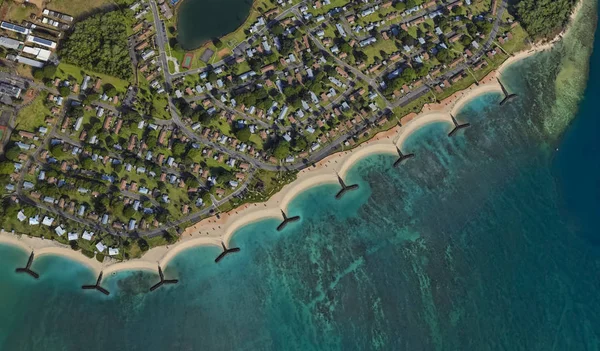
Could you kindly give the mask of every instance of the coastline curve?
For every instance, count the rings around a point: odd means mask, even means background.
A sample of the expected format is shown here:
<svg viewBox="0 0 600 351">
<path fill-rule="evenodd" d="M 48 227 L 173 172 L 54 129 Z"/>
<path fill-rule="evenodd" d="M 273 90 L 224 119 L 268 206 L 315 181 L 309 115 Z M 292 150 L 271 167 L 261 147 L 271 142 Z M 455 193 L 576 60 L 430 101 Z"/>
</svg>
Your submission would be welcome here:
<svg viewBox="0 0 600 351">
<path fill-rule="evenodd" d="M 68 246 L 52 241 L 23 235 L 19 237 L 12 233 L 0 232 L 0 243 L 18 247 L 26 251 L 34 251 L 37 257 L 47 255 L 61 256 L 84 265 L 97 274 L 102 270 L 106 274 L 112 274 L 119 271 L 138 270 L 156 271 L 158 265 L 164 267 L 177 255 L 189 249 L 200 246 L 220 246 L 222 241 L 227 246 L 232 238 L 243 226 L 270 218 L 279 218 L 281 209 L 285 210 L 293 199 L 306 190 L 323 184 L 337 184 L 337 171 L 343 178 L 358 160 L 376 154 L 397 154 L 396 146 L 400 147 L 414 132 L 428 125 L 439 122 L 452 123 L 450 114 L 459 112 L 463 107 L 474 99 L 486 93 L 502 92 L 495 78 L 510 65 L 534 54 L 552 47 L 559 40 L 555 39 L 549 43 L 522 52 L 505 61 L 498 69 L 489 73 L 478 86 L 474 84 L 438 103 L 425 105 L 420 114 L 411 113 L 403 118 L 407 123 L 379 133 L 353 150 L 340 152 L 330 155 L 309 169 L 305 169 L 299 172 L 298 179 L 286 186 L 264 203 L 246 204 L 221 215 L 219 219 L 213 217 L 205 219 L 186 229 L 181 235 L 179 242 L 173 245 L 152 248 L 140 258 L 122 262 L 110 259 L 102 263 L 86 257 L 80 252 L 74 251 Z"/>
</svg>

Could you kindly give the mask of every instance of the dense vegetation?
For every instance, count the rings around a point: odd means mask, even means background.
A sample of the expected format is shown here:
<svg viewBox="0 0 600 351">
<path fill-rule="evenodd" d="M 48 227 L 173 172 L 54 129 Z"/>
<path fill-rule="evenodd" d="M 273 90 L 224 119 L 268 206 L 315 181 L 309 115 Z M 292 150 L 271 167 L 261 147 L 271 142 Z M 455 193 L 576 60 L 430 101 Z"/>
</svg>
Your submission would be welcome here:
<svg viewBox="0 0 600 351">
<path fill-rule="evenodd" d="M 524 28 L 532 37 L 537 38 L 549 36 L 561 29 L 566 25 L 576 0 L 521 0 L 514 7 L 516 17 L 521 23 Z"/>
<path fill-rule="evenodd" d="M 96 15 L 76 24 L 74 30 L 65 42 L 60 52 L 61 57 L 67 62 L 81 67 L 87 69 L 125 79 L 128 79 L 132 74 L 131 62 L 128 54 L 127 41 L 127 31 L 126 33 L 127 20 L 124 14 L 118 10 L 104 14 Z"/>
</svg>

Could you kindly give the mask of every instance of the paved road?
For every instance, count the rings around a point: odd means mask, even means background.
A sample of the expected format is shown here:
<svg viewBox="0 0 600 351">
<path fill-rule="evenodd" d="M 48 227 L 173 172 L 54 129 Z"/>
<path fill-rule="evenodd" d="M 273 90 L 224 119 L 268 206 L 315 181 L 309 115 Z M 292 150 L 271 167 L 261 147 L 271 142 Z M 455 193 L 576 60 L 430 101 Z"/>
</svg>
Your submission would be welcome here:
<svg viewBox="0 0 600 351">
<path fill-rule="evenodd" d="M 23 166 L 16 189 L 17 195 L 20 201 L 54 214 L 84 225 L 99 231 L 106 232 L 114 235 L 118 234 L 109 227 L 102 227 L 98 222 L 94 222 L 81 218 L 52 206 L 50 206 L 45 203 L 34 200 L 26 195 L 23 191 L 23 184 L 25 179 L 25 175 L 28 169 L 37 161 L 42 150 L 47 149 L 51 138 L 52 138 L 58 127 L 58 123 L 53 126 L 51 130 L 44 138 L 41 144 L 29 158 Z M 64 117 L 64 107 L 61 116 Z"/>
<path fill-rule="evenodd" d="M 177 220 L 164 225 L 159 228 L 135 233 L 142 236 L 150 237 L 162 235 L 166 230 L 177 227 L 185 223 L 195 223 L 199 221 L 204 217 L 211 214 L 216 211 L 217 211 L 218 207 L 244 192 L 250 183 L 253 177 L 253 171 L 251 171 L 248 177 L 240 187 L 230 194 L 215 202 L 211 206 L 190 214 Z"/>
<path fill-rule="evenodd" d="M 378 84 L 377 83 L 376 79 L 369 77 L 360 70 L 348 64 L 339 58 L 335 55 L 331 55 L 331 56 L 337 64 L 345 68 L 353 73 L 353 74 L 369 84 L 373 89 L 379 93 L 379 94 L 384 100 L 387 106 L 389 107 L 390 103 L 381 92 Z M 314 35 L 309 31 L 308 36 L 319 49 L 330 54 L 330 53 Z"/>
<path fill-rule="evenodd" d="M 17 189 L 17 196 L 24 202 L 96 229 L 115 235 L 120 235 L 110 228 L 101 227 L 97 222 L 92 222 L 75 216 L 40 202 L 35 201 L 24 195 L 22 187 L 25 172 L 39 156 L 40 151 L 46 148 L 51 137 L 56 135 L 56 124 L 44 139 L 41 147 L 37 149 L 23 167 Z M 273 171 L 281 170 L 281 167 L 255 159 L 245 154 L 213 142 L 196 134 L 185 125 L 178 114 L 169 95 L 169 108 L 173 121 L 190 139 L 198 141 L 218 151 L 250 163 L 253 167 Z M 299 170 L 326 157 L 335 151 L 350 137 L 365 130 L 369 123 L 374 123 L 380 117 L 381 112 L 354 126 L 338 137 L 334 141 L 311 154 L 307 160 L 302 160 L 290 165 L 282 166 L 287 170 Z M 188 222 L 194 222 L 213 212 L 215 208 L 245 191 L 253 176 L 252 172 L 243 184 L 231 194 L 216 202 L 210 207 L 164 225 L 159 229 L 134 233 L 139 235 L 150 236 L 160 235 L 167 229 L 175 227 Z M 160 58 L 159 60 L 165 76 L 165 81 L 170 88 L 172 77 L 179 77 L 184 75 L 197 73 L 202 70 L 194 70 L 170 76 L 165 50 L 166 36 L 156 5 L 155 0 L 151 0 L 150 3 L 156 27 Z M 450 77 L 466 68 L 468 64 L 475 62 L 490 48 L 498 32 L 501 18 L 507 6 L 507 0 L 503 0 L 499 6 L 490 36 L 480 51 L 467 62 L 446 73 L 443 77 Z M 429 87 L 425 85 L 391 104 L 387 101 L 388 107 L 402 106 L 428 92 Z M 376 81 L 355 68 L 333 56 L 336 62 L 367 82 L 379 92 Z M 21 81 L 41 89 L 54 92 L 55 88 L 48 88 L 26 79 Z M 305 2 L 301 2 L 280 14 L 277 18 L 282 18 L 290 12 L 295 10 Z M 322 50 L 326 50 L 318 40 L 309 33 L 311 40 Z M 99 102 L 97 105 L 116 111 L 113 106 Z M 257 35 L 266 30 L 265 26 Z M 163 126 L 172 121 L 164 121 Z M 7 75 L 1 72 L 0 77 Z M 133 197 L 138 195 L 132 193 Z"/>
<path fill-rule="evenodd" d="M 165 47 L 168 43 L 167 35 L 165 29 L 164 23 L 160 19 L 159 12 L 155 0 L 150 0 L 150 5 L 153 15 L 156 33 L 156 39 L 159 50 L 159 60 L 164 76 L 167 89 L 165 90 L 169 91 L 172 83 L 172 79 L 169 70 L 168 62 L 166 54 Z"/>
<path fill-rule="evenodd" d="M 230 155 L 230 156 L 244 161 L 253 165 L 254 167 L 274 171 L 278 170 L 278 167 L 268 163 L 255 159 L 244 153 L 229 148 L 221 144 L 213 142 L 206 138 L 195 133 L 182 121 L 180 116 L 172 102 L 171 98 L 169 96 L 169 108 L 173 121 L 182 132 L 189 138 L 208 146 L 217 151 L 223 153 Z"/>
<path fill-rule="evenodd" d="M 445 73 L 441 78 L 432 80 L 431 84 L 435 85 L 438 84 L 445 79 L 447 79 L 464 70 L 472 64 L 478 61 L 491 47 L 498 33 L 504 11 L 506 10 L 507 4 L 507 0 L 503 0 L 498 8 L 491 32 L 486 41 L 479 51 L 474 54 L 467 62 L 459 65 L 455 68 Z M 404 106 L 427 93 L 431 88 L 427 85 L 423 85 L 397 100 L 393 103 L 393 107 Z"/>
<path fill-rule="evenodd" d="M 202 100 L 209 98 L 215 105 L 221 109 L 229 112 L 232 114 L 241 116 L 245 119 L 264 128 L 271 128 L 272 126 L 271 124 L 267 123 L 260 119 L 258 119 L 249 115 L 244 112 L 236 110 L 228 106 L 221 102 L 221 100 L 216 98 L 216 97 L 209 93 L 203 93 L 205 94 L 196 95 L 191 97 L 187 97 L 184 99 L 188 102 L 194 102 Z"/>
<path fill-rule="evenodd" d="M 251 36 L 247 38 L 232 49 L 232 52 L 239 52 L 243 53 L 246 49 L 240 49 L 243 48 L 248 47 L 250 42 L 253 42 L 262 36 L 268 29 L 272 24 L 286 17 L 290 13 L 291 13 L 307 2 L 303 1 L 285 10 L 279 14 L 265 26 L 264 26 Z M 187 75 L 194 74 L 198 74 L 209 69 L 207 68 L 199 68 L 197 69 L 189 70 L 184 72 L 178 73 L 171 75 L 171 79 L 183 77 Z M 211 64 L 212 67 L 217 67 L 225 64 L 225 60 L 221 60 Z"/>
</svg>

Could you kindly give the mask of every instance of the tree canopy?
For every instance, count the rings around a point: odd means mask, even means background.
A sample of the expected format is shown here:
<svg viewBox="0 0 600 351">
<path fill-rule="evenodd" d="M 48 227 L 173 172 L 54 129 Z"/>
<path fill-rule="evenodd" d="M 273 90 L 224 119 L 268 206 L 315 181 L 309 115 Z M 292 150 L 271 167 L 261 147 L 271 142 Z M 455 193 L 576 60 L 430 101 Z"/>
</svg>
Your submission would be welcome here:
<svg viewBox="0 0 600 351">
<path fill-rule="evenodd" d="M 83 68 L 125 79 L 131 78 L 132 72 L 131 61 L 128 52 L 127 44 L 126 19 L 124 14 L 118 10 L 104 14 L 96 15 L 76 24 L 72 33 L 65 41 L 60 53 L 63 60 Z"/>
<path fill-rule="evenodd" d="M 544 37 L 550 35 L 566 24 L 576 0 L 521 0 L 514 8 L 517 19 L 520 21 L 526 31 L 533 37 Z"/>
<path fill-rule="evenodd" d="M 283 140 L 280 140 L 275 148 L 274 147 L 273 153 L 274 157 L 281 160 L 288 156 L 290 152 L 290 145 L 287 141 Z"/>
</svg>

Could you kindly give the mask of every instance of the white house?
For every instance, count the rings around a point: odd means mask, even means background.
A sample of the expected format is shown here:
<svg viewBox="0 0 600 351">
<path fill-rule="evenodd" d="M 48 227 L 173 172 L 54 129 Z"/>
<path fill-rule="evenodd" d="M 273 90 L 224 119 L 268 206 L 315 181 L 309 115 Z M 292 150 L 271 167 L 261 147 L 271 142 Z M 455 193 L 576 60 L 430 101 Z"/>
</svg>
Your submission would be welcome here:
<svg viewBox="0 0 600 351">
<path fill-rule="evenodd" d="M 39 225 L 39 216 L 37 215 L 33 217 L 30 217 L 29 220 L 29 225 Z"/>
<path fill-rule="evenodd" d="M 103 252 L 106 248 L 106 246 L 100 242 L 95 246 L 96 248 L 99 252 Z"/>
<path fill-rule="evenodd" d="M 93 232 L 84 231 L 84 234 L 83 232 L 82 238 L 88 241 L 90 241 L 92 238 L 94 234 Z"/>
<path fill-rule="evenodd" d="M 47 226 L 51 226 L 54 220 L 54 218 L 46 216 L 45 216 L 42 222 L 42 224 Z"/>
<path fill-rule="evenodd" d="M 55 228 L 55 231 L 57 235 L 61 236 L 65 234 L 66 232 L 66 230 L 61 227 L 63 226 L 59 226 Z"/>
</svg>

